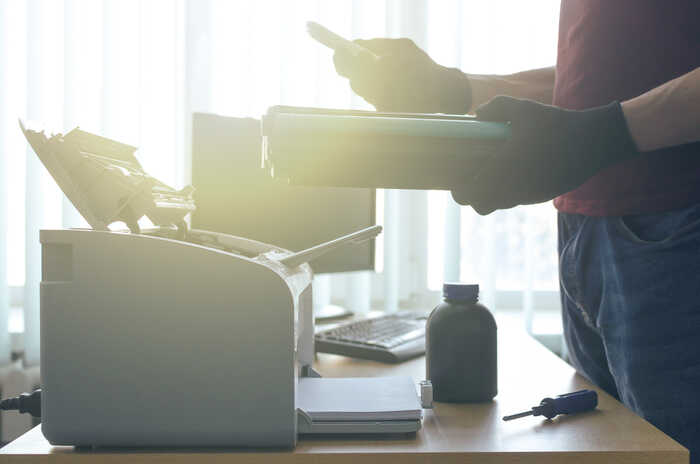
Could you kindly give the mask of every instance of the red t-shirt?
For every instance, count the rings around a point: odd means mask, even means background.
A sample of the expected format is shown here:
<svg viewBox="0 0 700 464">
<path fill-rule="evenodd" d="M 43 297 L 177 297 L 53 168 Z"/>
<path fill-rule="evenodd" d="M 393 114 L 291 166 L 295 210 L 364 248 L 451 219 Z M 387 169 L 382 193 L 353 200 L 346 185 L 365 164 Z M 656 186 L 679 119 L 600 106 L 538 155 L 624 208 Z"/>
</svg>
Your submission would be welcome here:
<svg viewBox="0 0 700 464">
<path fill-rule="evenodd" d="M 570 109 L 585 109 L 632 98 L 700 66 L 700 0 L 562 0 L 561 5 L 557 63 L 553 104 Z M 649 152 L 601 171 L 577 189 L 554 199 L 554 205 L 559 211 L 594 216 L 608 216 L 660 212 L 682 208 L 700 202 L 700 143 L 693 143 Z"/>
</svg>

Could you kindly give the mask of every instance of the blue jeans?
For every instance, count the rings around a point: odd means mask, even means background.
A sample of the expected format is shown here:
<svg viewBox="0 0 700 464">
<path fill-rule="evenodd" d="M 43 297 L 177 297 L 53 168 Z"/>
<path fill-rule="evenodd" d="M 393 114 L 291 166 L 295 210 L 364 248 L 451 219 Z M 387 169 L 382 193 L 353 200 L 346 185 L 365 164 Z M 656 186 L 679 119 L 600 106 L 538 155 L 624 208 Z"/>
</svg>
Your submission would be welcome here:
<svg viewBox="0 0 700 464">
<path fill-rule="evenodd" d="M 564 330 L 571 361 L 578 371 L 594 383 L 689 449 L 692 463 L 700 463 L 700 204 L 681 210 L 662 213 L 620 217 L 589 217 L 559 212 L 559 266 Z"/>
</svg>

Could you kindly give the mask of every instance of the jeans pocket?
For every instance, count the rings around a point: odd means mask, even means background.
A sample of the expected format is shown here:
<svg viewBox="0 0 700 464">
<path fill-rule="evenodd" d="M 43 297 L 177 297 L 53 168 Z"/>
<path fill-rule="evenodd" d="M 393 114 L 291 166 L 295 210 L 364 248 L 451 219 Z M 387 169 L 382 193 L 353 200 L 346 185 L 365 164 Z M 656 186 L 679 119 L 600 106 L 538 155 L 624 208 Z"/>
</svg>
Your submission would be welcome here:
<svg viewBox="0 0 700 464">
<path fill-rule="evenodd" d="M 700 203 L 685 209 L 663 213 L 623 216 L 616 218 L 615 224 L 622 235 L 631 241 L 642 244 L 667 244 L 691 234 L 700 234 Z"/>
</svg>

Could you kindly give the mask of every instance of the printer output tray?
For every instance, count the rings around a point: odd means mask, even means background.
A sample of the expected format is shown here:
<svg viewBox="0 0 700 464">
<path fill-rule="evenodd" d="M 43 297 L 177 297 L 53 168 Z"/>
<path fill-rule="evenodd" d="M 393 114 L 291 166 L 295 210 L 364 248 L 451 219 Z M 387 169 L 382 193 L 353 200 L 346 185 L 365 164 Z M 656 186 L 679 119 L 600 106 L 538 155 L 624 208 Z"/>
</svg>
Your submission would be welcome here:
<svg viewBox="0 0 700 464">
<path fill-rule="evenodd" d="M 376 434 L 417 432 L 421 427 L 422 409 L 415 389 L 415 385 L 410 377 L 374 377 L 370 378 L 301 378 L 297 386 L 297 433 L 302 434 Z"/>
<path fill-rule="evenodd" d="M 510 133 L 507 124 L 479 121 L 469 116 L 398 113 L 386 113 L 277 106 L 269 109 L 262 122 L 263 143 L 263 163 L 273 177 L 286 180 L 293 184 L 353 187 L 419 189 L 451 189 L 464 183 L 477 171 L 485 158 L 497 152 Z"/>
<path fill-rule="evenodd" d="M 307 425 L 298 424 L 297 432 L 302 435 L 326 434 L 351 434 L 355 435 L 362 434 L 387 434 L 410 433 L 416 432 L 421 429 L 422 424 L 420 420 L 395 420 L 391 421 L 313 421 Z"/>
</svg>

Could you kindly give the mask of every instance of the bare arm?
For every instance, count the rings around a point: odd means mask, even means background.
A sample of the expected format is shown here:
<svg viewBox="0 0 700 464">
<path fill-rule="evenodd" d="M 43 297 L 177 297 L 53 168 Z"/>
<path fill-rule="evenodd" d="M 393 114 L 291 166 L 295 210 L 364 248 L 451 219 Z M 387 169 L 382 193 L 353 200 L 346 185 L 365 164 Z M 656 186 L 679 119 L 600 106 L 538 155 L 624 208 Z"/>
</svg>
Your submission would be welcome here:
<svg viewBox="0 0 700 464">
<path fill-rule="evenodd" d="M 480 105 L 488 101 L 496 95 L 505 95 L 533 100 L 546 104 L 551 104 L 555 79 L 555 67 L 550 67 L 525 71 L 509 75 L 485 75 L 467 74 L 472 90 L 472 111 Z"/>
<path fill-rule="evenodd" d="M 696 69 L 621 104 L 632 138 L 640 151 L 649 151 L 665 147 L 700 141 L 700 67 Z"/>
</svg>

